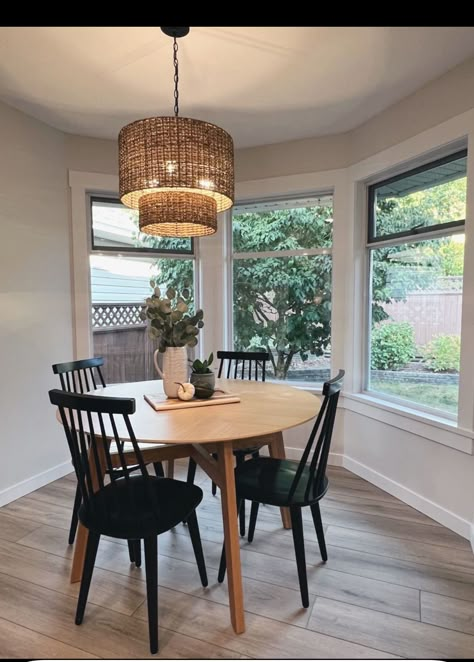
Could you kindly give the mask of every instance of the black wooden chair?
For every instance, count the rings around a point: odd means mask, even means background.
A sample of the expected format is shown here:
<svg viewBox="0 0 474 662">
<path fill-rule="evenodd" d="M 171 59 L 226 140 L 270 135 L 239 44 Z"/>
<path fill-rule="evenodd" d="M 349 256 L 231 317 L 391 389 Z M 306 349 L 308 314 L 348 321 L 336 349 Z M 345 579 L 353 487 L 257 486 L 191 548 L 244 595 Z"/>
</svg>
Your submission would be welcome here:
<svg viewBox="0 0 474 662">
<path fill-rule="evenodd" d="M 257 506 L 249 526 L 253 537 L 258 509 L 258 504 L 263 503 L 280 507 L 290 507 L 293 536 L 301 596 L 303 607 L 309 607 L 309 602 L 302 519 L 302 507 L 310 506 L 323 563 L 328 559 L 319 504 L 320 499 L 324 496 L 328 488 L 326 469 L 339 396 L 345 372 L 341 369 L 337 376 L 323 385 L 324 398 L 314 426 L 300 461 L 285 460 L 263 457 L 247 461 L 236 468 L 235 473 L 238 507 L 244 498 L 250 500 Z M 223 582 L 226 569 L 225 551 L 223 546 L 218 576 L 218 581 Z"/>
<path fill-rule="evenodd" d="M 207 587 L 207 575 L 195 509 L 202 500 L 203 493 L 200 487 L 176 480 L 149 475 L 129 418 L 135 411 L 135 400 L 131 398 L 113 398 L 89 395 L 81 395 L 57 389 L 49 392 L 50 402 L 59 408 L 82 498 L 78 514 L 81 522 L 89 532 L 75 621 L 77 625 L 81 624 L 84 616 L 100 535 L 130 540 L 144 540 L 150 646 L 151 653 L 158 652 L 157 555 L 157 536 L 186 519 L 202 584 Z M 130 439 L 141 474 L 132 476 L 124 454 L 120 433 Z M 117 477 L 110 449 L 111 439 L 116 444 L 121 462 L 122 477 Z M 104 481 L 104 467 L 108 468 L 109 484 Z"/>
<path fill-rule="evenodd" d="M 82 394 L 101 387 L 107 387 L 101 369 L 104 364 L 104 360 L 101 356 L 69 362 L 60 363 L 52 365 L 53 373 L 59 375 L 62 390 Z M 71 520 L 68 542 L 74 544 L 78 521 L 78 512 L 81 501 L 81 493 L 78 484 L 76 491 Z M 141 552 L 140 547 L 132 543 L 129 544 L 130 557 L 130 561 L 135 563 L 138 567 L 141 565 Z M 161 476 L 165 476 L 161 462 L 156 462 L 154 465 L 156 475 Z M 139 469 L 138 465 L 131 465 L 128 471 L 135 471 Z M 120 469 L 116 469 L 117 473 L 117 477 L 121 475 Z M 117 452 L 116 447 L 112 447 L 112 452 Z M 125 446 L 125 453 L 127 449 Z"/>
<path fill-rule="evenodd" d="M 217 375 L 219 379 L 224 371 L 226 379 L 246 379 L 258 381 L 265 381 L 266 373 L 266 363 L 269 359 L 269 352 L 264 352 L 217 351 L 217 357 L 220 361 Z M 259 445 L 254 445 L 241 449 L 235 449 L 233 452 L 236 459 L 237 466 L 240 466 L 249 455 L 255 458 L 259 458 Z M 245 502 L 243 499 L 239 511 L 239 527 L 241 536 L 245 536 Z M 188 468 L 188 482 L 193 483 L 196 470 L 196 462 L 190 457 Z M 217 490 L 215 483 L 212 481 L 212 494 L 215 495 Z M 217 455 L 213 453 L 214 459 L 217 459 Z"/>
</svg>

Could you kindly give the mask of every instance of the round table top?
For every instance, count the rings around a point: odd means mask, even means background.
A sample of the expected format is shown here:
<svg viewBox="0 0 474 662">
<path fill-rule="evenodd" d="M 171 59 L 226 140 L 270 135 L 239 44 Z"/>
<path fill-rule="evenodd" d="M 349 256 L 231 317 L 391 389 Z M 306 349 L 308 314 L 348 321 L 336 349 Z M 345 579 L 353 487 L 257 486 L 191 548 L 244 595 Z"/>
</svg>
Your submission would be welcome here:
<svg viewBox="0 0 474 662">
<path fill-rule="evenodd" d="M 92 391 L 90 394 L 114 397 L 130 397 L 136 399 L 136 412 L 130 418 L 137 440 L 141 442 L 177 444 L 182 443 L 202 443 L 235 440 L 267 435 L 297 426 L 315 417 L 320 409 L 320 400 L 314 394 L 286 385 L 246 380 L 233 380 L 221 379 L 216 381 L 216 387 L 240 396 L 241 402 L 173 410 L 155 411 L 144 398 L 144 394 L 155 394 L 163 392 L 161 380 L 144 381 L 112 385 Z M 126 430 L 118 430 L 122 440 L 127 438 Z"/>
</svg>

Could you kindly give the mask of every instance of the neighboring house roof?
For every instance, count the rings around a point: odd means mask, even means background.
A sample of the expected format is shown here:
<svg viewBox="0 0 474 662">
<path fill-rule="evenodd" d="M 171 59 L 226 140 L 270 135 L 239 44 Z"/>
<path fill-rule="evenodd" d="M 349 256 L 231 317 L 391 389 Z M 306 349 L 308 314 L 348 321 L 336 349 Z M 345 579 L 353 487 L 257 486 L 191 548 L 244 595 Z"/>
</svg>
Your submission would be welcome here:
<svg viewBox="0 0 474 662">
<path fill-rule="evenodd" d="M 142 303 L 151 292 L 148 276 L 130 276 L 116 273 L 95 267 L 91 267 L 91 295 L 92 303 Z"/>
</svg>

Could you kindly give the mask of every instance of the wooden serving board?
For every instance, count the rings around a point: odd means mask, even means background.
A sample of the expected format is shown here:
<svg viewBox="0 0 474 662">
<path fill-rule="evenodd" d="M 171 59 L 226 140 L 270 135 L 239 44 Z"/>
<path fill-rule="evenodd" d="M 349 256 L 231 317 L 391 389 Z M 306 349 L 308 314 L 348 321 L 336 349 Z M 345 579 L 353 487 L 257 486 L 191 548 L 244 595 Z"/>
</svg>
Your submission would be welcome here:
<svg viewBox="0 0 474 662">
<path fill-rule="evenodd" d="M 190 400 L 186 401 L 168 398 L 165 394 L 161 393 L 155 394 L 144 394 L 144 398 L 156 411 L 181 409 L 197 407 L 235 403 L 240 402 L 240 398 L 238 395 L 227 393 L 216 393 L 209 398 L 203 399 L 194 398 Z"/>
</svg>

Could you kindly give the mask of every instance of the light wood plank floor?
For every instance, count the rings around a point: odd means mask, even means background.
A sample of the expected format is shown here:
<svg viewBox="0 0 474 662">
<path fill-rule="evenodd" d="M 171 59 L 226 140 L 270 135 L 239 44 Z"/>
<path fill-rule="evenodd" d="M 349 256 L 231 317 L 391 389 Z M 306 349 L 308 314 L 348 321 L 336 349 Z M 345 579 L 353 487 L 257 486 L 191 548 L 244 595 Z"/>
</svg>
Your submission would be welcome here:
<svg viewBox="0 0 474 662">
<path fill-rule="evenodd" d="M 212 497 L 209 479 L 199 470 L 197 480 L 206 494 L 198 513 L 210 584 L 207 589 L 201 588 L 186 525 L 181 525 L 159 538 L 159 620 L 160 658 L 387 658 L 398 657 L 442 659 L 471 657 L 474 653 L 474 556 L 468 542 L 405 504 L 342 468 L 329 468 L 330 489 L 321 506 L 330 560 L 323 566 L 309 512 L 304 514 L 310 596 L 310 609 L 301 608 L 291 531 L 282 530 L 278 509 L 261 506 L 255 539 L 251 546 L 242 538 L 242 559 L 247 631 L 237 637 L 229 624 L 227 587 L 216 582 L 223 533 L 219 497 Z M 129 564 L 126 542 L 106 538 L 101 541 L 86 614 L 82 627 L 73 625 L 78 586 L 69 584 L 72 550 L 66 543 L 75 484 L 72 474 L 0 509 L 0 656 L 26 658 L 149 658 L 144 571 Z M 177 463 L 176 478 L 185 477 L 186 462 Z"/>
</svg>

